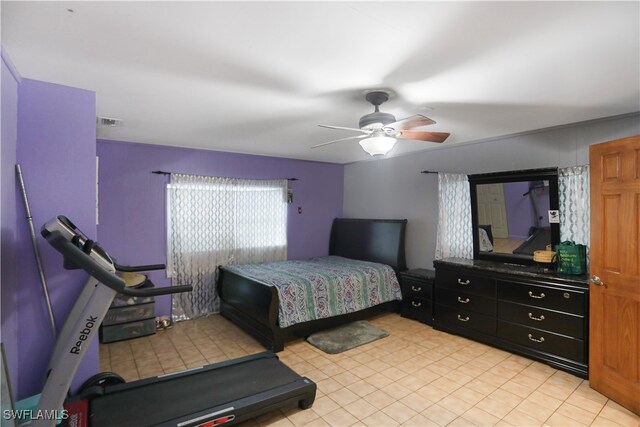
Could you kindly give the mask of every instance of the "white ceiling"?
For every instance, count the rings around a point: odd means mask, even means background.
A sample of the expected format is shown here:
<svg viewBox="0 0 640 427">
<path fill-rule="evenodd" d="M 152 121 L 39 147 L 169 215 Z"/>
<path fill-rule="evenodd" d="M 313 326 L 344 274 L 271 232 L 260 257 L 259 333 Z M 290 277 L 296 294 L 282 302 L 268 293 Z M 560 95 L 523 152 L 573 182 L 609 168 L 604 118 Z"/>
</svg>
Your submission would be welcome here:
<svg viewBox="0 0 640 427">
<path fill-rule="evenodd" d="M 381 108 L 401 118 L 421 112 L 438 122 L 423 130 L 450 132 L 448 145 L 640 110 L 640 2 L 628 2 L 188 2 L 2 2 L 2 43 L 22 76 L 96 91 L 98 115 L 124 119 L 124 127 L 98 129 L 99 138 L 345 163 L 368 159 L 355 140 L 311 150 L 313 144 L 353 135 L 349 132 L 319 128 L 317 124 L 357 127 L 359 117 L 373 110 L 361 94 L 368 88 L 390 88 L 398 94 Z M 400 141 L 389 156 L 436 147 L 435 143 Z"/>
</svg>

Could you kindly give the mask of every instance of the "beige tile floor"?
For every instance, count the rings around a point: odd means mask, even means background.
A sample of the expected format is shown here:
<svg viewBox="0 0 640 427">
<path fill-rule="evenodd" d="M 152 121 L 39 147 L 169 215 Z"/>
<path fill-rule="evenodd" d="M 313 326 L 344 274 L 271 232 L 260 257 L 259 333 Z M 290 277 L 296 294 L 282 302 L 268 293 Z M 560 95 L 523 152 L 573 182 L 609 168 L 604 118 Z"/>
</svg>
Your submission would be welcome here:
<svg viewBox="0 0 640 427">
<path fill-rule="evenodd" d="M 386 314 L 369 320 L 376 326 L 390 332 L 388 337 L 337 355 L 328 355 L 302 340 L 289 343 L 279 355 L 280 359 L 300 374 L 308 377 L 318 384 L 318 392 L 313 408 L 304 411 L 294 407 L 266 414 L 245 424 L 252 426 L 289 426 L 294 425 L 331 426 L 490 426 L 640 426 L 640 418 L 590 388 L 587 381 L 537 362 L 462 338 L 437 331 L 423 324 L 403 318 L 396 314 Z M 100 346 L 100 369 L 118 372 L 129 381 L 158 375 L 263 351 L 263 347 L 230 322 L 216 314 L 210 317 L 179 323 L 173 328 L 148 337 Z"/>
<path fill-rule="evenodd" d="M 494 252 L 505 253 L 511 253 L 523 243 L 525 239 L 516 239 L 498 238 L 494 238 L 493 249 Z"/>
</svg>

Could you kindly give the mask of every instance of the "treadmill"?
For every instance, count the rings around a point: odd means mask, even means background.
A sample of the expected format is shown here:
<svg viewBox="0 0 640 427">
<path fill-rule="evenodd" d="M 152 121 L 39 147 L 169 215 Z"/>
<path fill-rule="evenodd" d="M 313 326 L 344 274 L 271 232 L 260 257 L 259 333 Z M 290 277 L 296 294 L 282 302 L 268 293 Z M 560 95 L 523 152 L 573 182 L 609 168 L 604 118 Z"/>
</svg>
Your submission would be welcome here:
<svg viewBox="0 0 640 427">
<path fill-rule="evenodd" d="M 98 385 L 90 388 L 93 397 L 74 399 L 65 404 L 68 425 L 113 426 L 133 425 L 144 426 L 210 427 L 223 424 L 232 425 L 280 408 L 296 405 L 303 409 L 311 407 L 315 399 L 316 385 L 310 380 L 297 374 L 281 362 L 273 352 L 265 352 L 232 360 L 124 384 Z M 123 280 L 115 274 L 117 265 L 100 246 L 88 238 L 66 217 L 58 216 L 45 224 L 40 231 L 48 242 L 64 256 L 64 265 L 66 269 L 80 268 L 86 271 L 90 276 L 68 317 L 56 343 L 47 373 L 47 378 L 37 410 L 53 412 L 63 405 L 71 382 L 116 293 L 139 297 L 163 295 L 191 290 L 191 286 L 177 286 L 161 288 L 127 288 Z M 33 426 L 54 426 L 57 420 L 44 417 L 32 421 Z"/>
</svg>

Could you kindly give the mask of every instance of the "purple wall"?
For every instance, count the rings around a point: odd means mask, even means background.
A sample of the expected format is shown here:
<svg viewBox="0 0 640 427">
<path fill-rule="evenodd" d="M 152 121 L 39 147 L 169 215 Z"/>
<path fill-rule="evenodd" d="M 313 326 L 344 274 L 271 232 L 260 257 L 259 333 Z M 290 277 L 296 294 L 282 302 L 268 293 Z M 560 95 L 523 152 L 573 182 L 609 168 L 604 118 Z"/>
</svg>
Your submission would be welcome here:
<svg viewBox="0 0 640 427">
<path fill-rule="evenodd" d="M 7 363 L 7 370 L 14 394 L 18 383 L 18 340 L 17 325 L 18 319 L 17 306 L 17 287 L 16 252 L 17 198 L 14 168 L 16 161 L 18 117 L 18 88 L 20 81 L 20 76 L 14 68 L 4 50 L 0 50 L 2 59 L 1 70 L 1 116 L 0 189 L 0 210 L 1 244 L 0 251 L 1 269 L 0 278 L 1 324 L 0 335 L 6 353 Z"/>
<path fill-rule="evenodd" d="M 529 228 L 535 224 L 535 220 L 530 200 L 528 196 L 523 196 L 528 190 L 528 182 L 514 182 L 503 184 L 506 212 L 507 212 L 508 230 L 509 238 L 520 239 L 527 239 Z"/>
<path fill-rule="evenodd" d="M 513 182 L 503 184 L 508 225 L 508 233 L 510 238 L 519 239 L 526 239 L 529 234 L 529 228 L 536 225 L 535 216 L 531 200 L 529 195 L 523 196 L 529 189 L 529 182 Z M 548 217 L 549 203 L 548 188 L 543 194 L 534 193 L 535 200 L 539 215 L 543 217 L 540 223 L 540 227 L 549 227 Z"/>
<path fill-rule="evenodd" d="M 23 79 L 18 88 L 18 132 L 17 161 L 22 165 L 34 223 L 37 232 L 46 221 L 59 214 L 67 215 L 89 236 L 96 236 L 95 213 L 95 134 L 95 93 L 89 91 L 27 79 Z M 40 392 L 44 383 L 45 371 L 54 341 L 50 331 L 48 318 L 29 235 L 22 203 L 18 203 L 15 252 L 19 261 L 15 267 L 20 276 L 17 290 L 18 312 L 18 370 L 17 398 L 22 398 Z M 55 316 L 59 330 L 86 279 L 85 272 L 63 270 L 61 256 L 38 235 L 43 262 Z M 93 343 L 74 381 L 74 386 L 98 371 L 97 343 Z"/>
<path fill-rule="evenodd" d="M 100 160 L 99 173 L 99 195 L 100 213 L 98 235 L 101 244 L 122 264 L 149 264 L 166 262 L 165 186 L 168 180 L 165 176 L 150 173 L 156 170 L 228 177 L 266 179 L 294 177 L 300 179 L 289 183 L 295 198 L 288 211 L 288 259 L 327 255 L 332 219 L 343 215 L 343 165 L 260 156 L 99 140 L 96 145 Z M 170 296 L 156 299 L 156 315 L 168 315 L 170 311 Z M 155 285 L 164 286 L 170 284 L 162 271 L 152 276 Z M 302 214 L 298 214 L 298 207 L 302 207 Z"/>
</svg>

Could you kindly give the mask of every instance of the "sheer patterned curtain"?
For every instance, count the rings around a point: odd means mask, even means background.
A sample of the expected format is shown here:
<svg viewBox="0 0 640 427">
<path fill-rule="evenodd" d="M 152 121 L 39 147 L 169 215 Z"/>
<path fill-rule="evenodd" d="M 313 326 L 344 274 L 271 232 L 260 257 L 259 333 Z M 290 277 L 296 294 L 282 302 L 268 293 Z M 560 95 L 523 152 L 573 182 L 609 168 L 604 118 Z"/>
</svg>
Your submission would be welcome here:
<svg viewBox="0 0 640 427">
<path fill-rule="evenodd" d="M 216 274 L 218 265 L 268 262 L 285 260 L 287 253 L 287 180 L 257 180 L 222 178 L 180 174 L 171 174 L 171 181 L 167 186 L 168 273 L 175 285 L 193 285 L 193 292 L 174 294 L 172 298 L 173 319 L 178 321 L 219 312 L 219 300 L 215 290 Z"/>
<path fill-rule="evenodd" d="M 590 188 L 589 165 L 564 168 L 560 168 L 558 178 L 559 200 L 560 240 L 563 241 L 570 240 L 588 246 L 590 242 Z"/>
<path fill-rule="evenodd" d="M 438 173 L 439 199 L 439 213 L 435 259 L 453 258 L 473 259 L 473 244 L 471 210 L 470 190 L 467 175 L 461 174 Z"/>
</svg>

